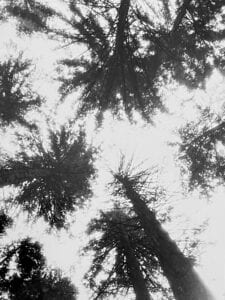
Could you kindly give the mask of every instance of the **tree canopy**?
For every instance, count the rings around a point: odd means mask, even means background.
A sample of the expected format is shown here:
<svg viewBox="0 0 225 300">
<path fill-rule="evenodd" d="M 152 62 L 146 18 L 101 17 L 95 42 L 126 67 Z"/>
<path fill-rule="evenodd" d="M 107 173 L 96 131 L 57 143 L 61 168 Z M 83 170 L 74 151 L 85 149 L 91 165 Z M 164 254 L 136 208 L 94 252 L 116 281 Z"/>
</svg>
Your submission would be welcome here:
<svg viewBox="0 0 225 300">
<path fill-rule="evenodd" d="M 224 154 L 223 154 L 225 126 L 223 118 L 223 114 L 221 115 L 214 113 L 208 108 L 202 110 L 200 118 L 195 122 L 188 123 L 184 127 L 180 129 L 180 134 L 182 139 L 182 143 L 180 149 L 182 158 L 186 163 L 189 175 L 189 183 L 192 188 L 200 186 L 204 191 L 208 191 L 214 187 L 219 183 L 224 183 Z"/>
<path fill-rule="evenodd" d="M 67 77 L 59 76 L 62 82 L 61 91 L 64 96 L 73 91 L 82 88 L 80 112 L 84 113 L 90 110 L 97 109 L 100 116 L 108 108 L 116 114 L 120 113 L 121 107 L 132 120 L 133 111 L 138 111 L 144 119 L 151 120 L 152 114 L 158 109 L 163 110 L 163 105 L 159 92 L 159 87 L 166 81 L 173 79 L 191 88 L 195 88 L 202 84 L 215 66 L 223 70 L 224 66 L 223 52 L 224 52 L 223 42 L 225 35 L 225 29 L 223 24 L 224 12 L 224 1 L 195 1 L 187 0 L 175 2 L 175 7 L 168 1 L 159 1 L 158 5 L 144 1 L 143 4 L 129 0 L 92 2 L 88 1 L 63 1 L 67 9 L 67 14 L 58 11 L 50 6 L 34 0 L 20 0 L 19 2 L 9 1 L 5 8 L 7 12 L 18 19 L 19 30 L 28 33 L 39 31 L 45 33 L 54 38 L 58 38 L 67 45 L 82 44 L 86 55 L 62 59 L 62 64 L 68 67 L 70 71 Z M 58 20 L 61 25 L 59 29 L 56 25 Z M 146 14 L 145 5 L 148 9 Z"/>
<path fill-rule="evenodd" d="M 39 132 L 35 131 L 24 136 L 18 135 L 18 142 L 20 145 L 20 149 L 15 157 L 6 157 L 0 168 L 0 187 L 12 185 L 19 188 L 18 192 L 14 199 L 15 203 L 19 204 L 31 214 L 38 217 L 43 217 L 52 227 L 61 228 L 65 225 L 66 216 L 68 212 L 73 212 L 77 207 L 82 206 L 85 200 L 91 196 L 91 191 L 90 180 L 95 176 L 95 169 L 93 165 L 96 150 L 86 145 L 85 133 L 81 128 L 77 133 L 73 133 L 66 126 L 57 131 L 49 130 L 48 135 L 49 140 L 48 145 L 44 145 Z M 29 146 L 29 152 L 26 150 Z"/>
<path fill-rule="evenodd" d="M 170 298 L 169 288 L 165 287 L 165 280 L 159 280 L 160 275 L 162 278 L 162 272 L 157 258 L 149 243 L 137 218 L 128 217 L 121 209 L 116 209 L 106 213 L 102 212 L 99 218 L 92 220 L 89 225 L 88 232 L 90 234 L 97 232 L 101 233 L 101 237 L 92 239 L 84 251 L 90 250 L 94 251 L 94 256 L 90 270 L 86 275 L 86 279 L 94 293 L 94 299 L 106 299 L 110 295 L 117 295 L 122 292 L 126 294 L 131 287 L 136 291 L 133 285 L 131 269 L 134 268 L 137 276 L 138 270 L 142 275 L 142 279 L 151 294 L 156 293 L 160 293 L 166 299 Z M 134 256 L 132 257 L 134 265 L 130 264 L 129 257 L 131 250 Z M 139 269 L 135 264 L 134 257 L 136 259 Z M 101 277 L 106 278 L 99 281 Z M 99 275 L 104 272 L 106 275 Z M 164 282 L 161 285 L 160 281 Z M 138 299 L 138 294 L 136 294 Z"/>
<path fill-rule="evenodd" d="M 122 134 L 119 127 L 125 120 L 132 129 L 138 124 L 145 124 L 149 135 L 144 136 L 149 142 L 147 151 L 151 152 L 160 137 L 152 135 L 154 120 L 159 123 L 169 117 L 176 122 L 176 109 L 169 111 L 172 96 L 181 98 L 181 93 L 198 92 L 206 87 L 209 76 L 214 76 L 215 68 L 223 77 L 225 73 L 225 0 L 137 0 L 76 0 L 59 0 L 55 1 L 35 0 L 3 0 L 0 4 L 0 26 L 9 25 L 15 29 L 15 41 L 34 42 L 35 50 L 42 48 L 44 75 L 34 69 L 39 63 L 28 51 L 16 53 L 12 56 L 0 54 L 0 132 L 2 139 L 0 166 L 0 233 L 4 244 L 0 250 L 0 299 L 76 300 L 78 294 L 70 279 L 63 276 L 60 270 L 48 267 L 41 244 L 24 235 L 16 240 L 7 241 L 6 230 L 12 224 L 11 217 L 17 214 L 12 209 L 18 206 L 24 219 L 28 214 L 32 221 L 40 221 L 47 229 L 68 229 L 73 222 L 78 209 L 86 214 L 80 222 L 82 226 L 94 212 L 100 214 L 91 219 L 87 231 L 82 238 L 72 226 L 70 238 L 74 238 L 74 248 L 89 239 L 84 251 L 93 255 L 91 265 L 84 278 L 93 299 L 108 299 L 131 295 L 138 300 L 166 299 L 187 300 L 214 300 L 213 296 L 201 279 L 189 254 L 197 244 L 194 240 L 186 252 L 165 222 L 169 219 L 170 201 L 165 188 L 152 187 L 152 169 L 138 167 L 132 169 L 132 163 L 125 164 L 125 155 L 116 171 L 108 170 L 108 160 L 112 159 L 115 166 L 114 149 L 131 136 Z M 221 113 L 215 112 L 209 107 L 201 107 L 196 95 L 192 104 L 201 112 L 194 120 L 182 123 L 181 127 L 175 129 L 179 142 L 178 156 L 164 160 L 164 170 L 174 164 L 167 175 L 178 181 L 178 176 L 174 175 L 175 163 L 179 160 L 191 193 L 200 187 L 204 191 L 212 191 L 225 180 L 224 144 L 224 102 Z M 104 157 L 98 156 L 99 136 L 104 132 L 104 117 L 109 115 L 113 122 L 119 118 L 121 122 L 116 128 L 119 142 L 115 142 L 109 132 L 109 149 L 102 151 Z M 113 181 L 105 191 L 102 182 L 96 184 L 97 172 L 103 180 L 111 173 Z M 177 197 L 191 197 L 179 182 L 176 187 Z M 49 72 L 47 56 L 49 46 L 54 62 L 54 74 Z M 167 125 L 172 130 L 170 120 L 158 134 L 165 138 Z M 183 101 L 180 106 L 183 116 L 188 114 L 187 106 Z M 154 163 L 163 152 L 155 150 L 159 154 L 149 158 Z M 22 225 L 15 219 L 15 231 Z M 163 197 L 168 205 L 163 208 L 161 201 Z M 178 200 L 171 204 L 179 210 Z M 57 234 L 70 234 L 62 230 Z M 35 121 L 30 118 L 35 111 Z M 5 209 L 8 202 L 12 207 Z M 13 149 L 5 150 L 11 144 Z M 70 109 L 74 117 L 69 117 Z M 173 93 L 178 86 L 180 91 Z M 60 116 L 64 121 L 56 120 Z M 194 194 L 195 200 L 200 195 Z"/>
<path fill-rule="evenodd" d="M 47 270 L 45 259 L 41 251 L 41 245 L 37 242 L 33 242 L 28 238 L 6 246 L 1 253 L 0 270 L 1 277 L 0 282 L 0 291 L 11 299 L 21 300 L 24 299 L 29 300 L 34 299 L 41 300 L 54 299 L 75 300 L 76 298 L 77 291 L 68 278 L 62 276 L 58 270 Z"/>
<path fill-rule="evenodd" d="M 15 122 L 27 127 L 31 128 L 33 126 L 25 118 L 26 112 L 32 109 L 34 109 L 41 105 L 42 100 L 40 96 L 32 90 L 31 85 L 29 78 L 31 71 L 31 61 L 23 58 L 21 53 L 18 57 L 14 58 L 12 57 L 5 61 L 0 61 L 0 118 L 1 126 L 6 126 L 10 125 Z"/>
</svg>

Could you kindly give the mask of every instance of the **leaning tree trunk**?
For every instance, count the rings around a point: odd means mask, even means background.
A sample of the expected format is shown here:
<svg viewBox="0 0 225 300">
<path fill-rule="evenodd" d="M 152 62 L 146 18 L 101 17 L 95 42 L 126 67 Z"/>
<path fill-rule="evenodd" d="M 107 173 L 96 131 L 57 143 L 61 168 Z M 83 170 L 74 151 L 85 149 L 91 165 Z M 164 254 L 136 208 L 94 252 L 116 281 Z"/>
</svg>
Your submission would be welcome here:
<svg viewBox="0 0 225 300">
<path fill-rule="evenodd" d="M 158 220 L 157 220 L 154 212 L 150 211 L 145 202 L 143 201 L 141 196 L 135 191 L 130 182 L 126 179 L 118 178 L 122 184 L 126 195 L 131 202 L 135 212 L 137 214 L 151 246 L 160 263 L 162 269 L 169 282 L 174 295 L 177 300 L 213 300 L 214 298 L 205 286 L 193 268 L 193 266 L 180 250 L 174 241 L 170 238 L 168 234 L 162 227 Z"/>
<path fill-rule="evenodd" d="M 154 300 L 150 296 L 148 290 L 146 286 L 146 283 L 143 277 L 143 275 L 140 269 L 140 266 L 133 250 L 127 233 L 123 225 L 120 225 L 121 241 L 121 243 L 125 251 L 126 260 L 128 272 L 131 281 L 133 286 L 134 291 L 136 295 L 136 300 Z"/>
</svg>

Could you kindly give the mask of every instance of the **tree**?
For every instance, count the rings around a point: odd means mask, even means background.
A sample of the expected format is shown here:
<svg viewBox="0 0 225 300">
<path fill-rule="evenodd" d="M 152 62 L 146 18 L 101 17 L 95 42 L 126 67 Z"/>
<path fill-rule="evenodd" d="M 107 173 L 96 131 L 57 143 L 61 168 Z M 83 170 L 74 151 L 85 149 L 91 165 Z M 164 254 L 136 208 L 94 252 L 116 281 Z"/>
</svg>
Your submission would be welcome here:
<svg viewBox="0 0 225 300">
<path fill-rule="evenodd" d="M 184 163 L 189 174 L 189 185 L 192 189 L 199 186 L 206 192 L 212 189 L 216 184 L 220 183 L 224 184 L 225 176 L 225 165 L 224 154 L 220 152 L 219 148 L 223 149 L 225 142 L 224 138 L 225 130 L 225 123 L 223 119 L 223 115 L 216 114 L 212 112 L 207 108 L 201 111 L 201 115 L 198 121 L 188 123 L 179 130 L 182 141 L 180 148 L 181 155 L 180 156 L 184 162 Z"/>
<path fill-rule="evenodd" d="M 20 31 L 29 34 L 41 32 L 54 39 L 58 39 L 64 47 L 71 45 L 71 51 L 78 45 L 84 50 L 83 54 L 75 57 L 76 50 L 69 56 L 62 57 L 60 73 L 62 99 L 74 91 L 78 91 L 80 106 L 77 113 L 81 116 L 91 110 L 96 110 L 100 118 L 106 110 L 110 110 L 117 116 L 124 110 L 128 117 L 133 120 L 135 112 L 139 112 L 145 120 L 150 121 L 155 111 L 165 109 L 161 96 L 161 86 L 167 83 L 181 83 L 190 88 L 204 87 L 205 80 L 215 66 L 224 72 L 224 46 L 225 32 L 224 28 L 225 8 L 224 0 L 181 0 L 142 1 L 120 0 L 97 0 L 60 1 L 66 9 L 66 13 L 59 11 L 39 0 L 4 0 L 5 7 L 1 2 L 0 7 L 4 11 L 3 19 L 13 17 L 17 19 Z M 0 168 L 0 187 L 14 186 L 16 195 L 14 201 L 36 217 L 42 216 L 50 225 L 59 229 L 65 225 L 67 212 L 74 212 L 75 208 L 82 205 L 91 194 L 90 180 L 96 175 L 93 165 L 95 150 L 86 145 L 85 136 L 82 130 L 75 136 L 69 127 L 68 132 L 64 126 L 60 132 L 49 131 L 49 141 L 43 141 L 42 133 L 36 130 L 18 139 L 20 150 L 15 157 L 5 157 Z M 116 192 L 130 201 L 137 216 L 138 221 L 144 231 L 149 250 L 154 253 L 158 263 L 169 282 L 175 297 L 180 300 L 213 299 L 196 274 L 190 261 L 164 230 L 154 211 L 147 206 L 147 195 L 142 191 L 146 183 L 142 172 L 135 174 L 121 168 L 118 173 L 114 173 Z M 142 269 L 130 246 L 132 241 L 123 226 L 120 226 L 123 247 L 130 253 L 137 271 Z M 128 265 L 127 255 L 127 274 L 136 290 L 142 290 L 136 286 L 144 279 L 139 272 L 133 273 Z M 16 297 L 28 297 L 20 289 Z M 27 108 L 13 121 L 22 119 Z M 205 165 L 211 161 L 211 157 L 207 157 Z M 23 93 L 24 89 L 19 88 L 17 93 Z M 134 275 L 138 275 L 139 279 L 134 280 Z M 210 151 L 213 146 L 209 143 Z M 6 94 L 2 92 L 4 100 Z M 218 168 L 215 163 L 216 173 Z M 9 109 L 5 115 L 9 115 Z"/>
<path fill-rule="evenodd" d="M 224 61 L 223 56 L 224 48 L 222 42 L 225 37 L 225 32 L 221 23 L 219 27 L 213 25 L 219 15 L 223 20 L 224 12 L 224 0 L 215 1 L 209 0 L 194 1 L 188 0 L 176 1 L 175 11 L 170 1 L 161 1 L 157 8 L 152 2 L 143 7 L 130 0 L 110 1 L 105 0 L 99 1 L 91 1 L 79 0 L 76 4 L 72 1 L 64 2 L 70 12 L 70 17 L 34 0 L 21 0 L 17 3 L 10 0 L 6 7 L 9 14 L 18 18 L 21 30 L 30 32 L 39 31 L 46 33 L 51 37 L 58 38 L 67 45 L 82 44 L 87 51 L 80 58 L 63 59 L 62 64 L 68 67 L 70 71 L 67 77 L 61 76 L 62 85 L 61 91 L 64 96 L 78 89 L 82 89 L 80 113 L 84 113 L 90 110 L 97 109 L 100 117 L 105 110 L 109 109 L 117 115 L 123 108 L 131 120 L 134 111 L 138 111 L 145 120 L 151 120 L 152 114 L 159 109 L 163 109 L 163 104 L 159 94 L 159 88 L 166 80 L 173 79 L 192 88 L 198 87 L 210 73 L 214 66 L 224 69 Z M 54 26 L 55 22 L 49 20 L 60 20 L 61 28 Z"/>
<path fill-rule="evenodd" d="M 130 164 L 126 169 L 124 165 L 124 161 L 122 161 L 118 171 L 114 175 L 115 183 L 115 194 L 122 195 L 130 202 L 148 239 L 151 248 L 158 260 L 164 274 L 168 280 L 175 298 L 179 300 L 187 300 L 185 299 L 199 300 L 214 299 L 200 279 L 195 271 L 191 262 L 180 250 L 177 245 L 163 228 L 157 219 L 154 211 L 150 210 L 146 204 L 148 195 L 144 192 L 147 181 L 147 173 L 143 171 L 138 172 L 132 174 L 132 170 Z"/>
<path fill-rule="evenodd" d="M 86 145 L 85 133 L 81 128 L 76 135 L 69 127 L 63 126 L 57 131 L 49 130 L 49 136 L 48 145 L 44 143 L 39 132 L 28 133 L 26 137 L 18 135 L 18 139 L 21 149 L 16 155 L 16 157 L 6 157 L 0 168 L 0 187 L 8 186 L 12 185 L 19 188 L 18 194 L 14 198 L 15 203 L 19 204 L 32 215 L 39 217 L 43 216 L 50 226 L 54 226 L 59 229 L 65 225 L 66 213 L 74 211 L 76 207 L 81 206 L 87 198 L 91 196 L 90 180 L 94 177 L 95 169 L 93 165 L 96 149 Z"/>
<path fill-rule="evenodd" d="M 31 84 L 29 78 L 31 71 L 31 62 L 23 58 L 21 53 L 18 57 L 12 59 L 12 57 L 5 61 L 0 63 L 0 122 L 1 126 L 5 126 L 14 123 L 19 123 L 19 124 L 30 128 L 34 127 L 34 124 L 30 124 L 25 118 L 25 115 L 29 110 L 37 108 L 41 104 L 42 100 L 31 88 Z"/>
<path fill-rule="evenodd" d="M 119 208 L 115 209 L 106 213 L 102 212 L 99 218 L 91 221 L 88 228 L 88 234 L 101 233 L 101 237 L 92 239 L 84 251 L 94 251 L 94 256 L 91 267 L 85 278 L 88 282 L 90 287 L 94 292 L 93 299 L 104 299 L 112 295 L 124 292 L 128 292 L 130 288 L 133 288 L 137 300 L 154 299 L 148 294 L 159 293 L 165 296 L 165 299 L 169 299 L 170 295 L 168 290 L 162 284 L 161 272 L 158 261 L 146 239 L 146 237 L 138 222 L 135 218 L 129 217 Z M 100 280 L 101 277 L 105 279 Z"/>
<path fill-rule="evenodd" d="M 0 212 L 0 235 L 1 235 L 5 234 L 5 230 L 12 225 L 12 220 L 3 210 L 1 211 Z"/>
<path fill-rule="evenodd" d="M 0 262 L 0 272 L 1 276 L 0 283 L 0 291 L 8 295 L 13 300 L 29 300 L 33 299 L 42 300 L 75 300 L 76 298 L 77 291 L 68 278 L 61 276 L 59 270 L 54 270 L 48 271 L 46 268 L 46 264 L 45 259 L 41 251 L 41 245 L 37 242 L 33 242 L 28 238 L 19 242 L 6 246 L 1 256 L 2 258 Z M 13 269 L 11 268 L 13 263 Z"/>
</svg>

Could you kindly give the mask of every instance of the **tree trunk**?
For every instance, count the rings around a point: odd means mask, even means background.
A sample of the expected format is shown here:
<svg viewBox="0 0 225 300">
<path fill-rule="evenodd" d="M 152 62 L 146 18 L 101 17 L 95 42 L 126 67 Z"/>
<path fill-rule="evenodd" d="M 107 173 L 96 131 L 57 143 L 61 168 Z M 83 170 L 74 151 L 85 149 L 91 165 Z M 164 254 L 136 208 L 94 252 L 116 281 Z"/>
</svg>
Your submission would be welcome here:
<svg viewBox="0 0 225 300">
<path fill-rule="evenodd" d="M 139 264 L 131 245 L 130 242 L 128 235 L 123 225 L 120 225 L 121 238 L 122 246 L 124 247 L 125 251 L 125 257 L 126 255 L 128 273 L 130 277 L 136 297 L 136 300 L 153 300 L 150 296 L 144 280 L 142 272 L 141 272 Z"/>
<path fill-rule="evenodd" d="M 105 91 L 103 94 L 103 98 L 105 98 L 105 102 L 108 99 L 112 89 L 117 76 L 116 71 L 117 73 L 118 66 L 122 65 L 124 62 L 123 58 L 124 52 L 124 43 L 126 34 L 125 32 L 128 18 L 128 14 L 130 6 L 130 0 L 121 0 L 120 2 L 120 6 L 118 10 L 118 14 L 117 29 L 115 39 L 115 46 L 114 50 L 113 55 L 111 58 L 110 68 L 106 76 L 105 83 Z"/>
<path fill-rule="evenodd" d="M 136 213 L 149 240 L 151 246 L 160 263 L 162 269 L 169 282 L 174 295 L 177 300 L 213 300 L 213 297 L 204 285 L 189 261 L 180 250 L 174 241 L 170 238 L 168 234 L 162 227 L 156 218 L 155 213 L 149 210 L 146 204 L 138 193 L 134 189 L 127 179 L 123 179 L 119 178 L 120 182 L 122 183 L 127 197 L 131 202 Z"/>
<path fill-rule="evenodd" d="M 115 47 L 116 51 L 120 52 L 123 48 L 125 37 L 125 31 L 127 23 L 129 9 L 130 7 L 130 0 L 121 0 L 120 5 L 118 12 L 118 20 L 117 27 L 116 38 Z"/>
</svg>

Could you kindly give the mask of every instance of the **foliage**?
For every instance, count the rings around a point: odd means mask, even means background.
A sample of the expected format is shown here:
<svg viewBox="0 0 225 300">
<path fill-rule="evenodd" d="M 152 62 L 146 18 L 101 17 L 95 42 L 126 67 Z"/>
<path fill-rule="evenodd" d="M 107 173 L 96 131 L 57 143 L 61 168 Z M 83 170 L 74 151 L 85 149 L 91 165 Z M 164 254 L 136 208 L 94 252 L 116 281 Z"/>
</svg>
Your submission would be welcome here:
<svg viewBox="0 0 225 300">
<path fill-rule="evenodd" d="M 93 165 L 96 149 L 87 146 L 85 138 L 85 132 L 81 129 L 77 134 L 73 133 L 69 127 L 63 126 L 57 131 L 49 130 L 49 143 L 48 147 L 43 143 L 40 133 L 36 131 L 25 136 L 20 136 L 19 142 L 21 147 L 21 151 L 17 153 L 16 157 L 10 158 L 6 158 L 0 169 L 0 186 L 4 186 L 13 185 L 19 188 L 18 195 L 13 199 L 32 215 L 39 217 L 43 216 L 46 221 L 52 226 L 59 228 L 63 227 L 65 224 L 66 213 L 75 211 L 75 208 L 81 206 L 87 198 L 91 196 L 90 179 L 94 178 L 95 170 Z"/>
<path fill-rule="evenodd" d="M 190 187 L 194 188 L 198 186 L 202 188 L 206 191 L 212 188 L 219 179 L 224 183 L 225 175 L 225 163 L 223 149 L 225 142 L 224 136 L 225 132 L 225 124 L 222 116 L 211 112 L 209 108 L 202 111 L 199 121 L 189 123 L 179 130 L 182 141 L 180 149 L 182 158 L 188 168 L 186 168 L 189 174 L 189 179 Z"/>
<path fill-rule="evenodd" d="M 9 125 L 14 122 L 24 125 L 30 128 L 34 125 L 28 123 L 25 118 L 25 114 L 28 110 L 36 108 L 41 105 L 41 98 L 32 90 L 30 85 L 29 78 L 31 71 L 31 61 L 23 59 L 22 54 L 21 54 L 16 58 L 10 58 L 6 61 L 0 63 L 0 123 L 2 126 Z"/>
<path fill-rule="evenodd" d="M 122 108 L 132 121 L 134 111 L 138 111 L 145 120 L 150 121 L 155 111 L 165 109 L 159 95 L 159 88 L 166 80 L 174 79 L 191 88 L 197 87 L 204 83 L 204 79 L 210 74 L 214 64 L 223 70 L 224 65 L 223 57 L 224 49 L 222 42 L 225 38 L 224 17 L 224 0 L 215 1 L 210 0 L 192 1 L 188 0 L 176 1 L 174 8 L 172 1 L 160 1 L 156 4 L 152 3 L 138 5 L 130 0 L 116 1 L 87 1 L 81 0 L 76 2 L 72 1 L 64 2 L 70 14 L 65 15 L 34 0 L 20 0 L 19 3 L 9 2 L 8 11 L 13 15 L 19 17 L 20 24 L 28 19 L 33 25 L 34 30 L 44 31 L 52 37 L 57 37 L 67 45 L 78 44 L 85 46 L 86 52 L 78 58 L 74 57 L 70 59 L 66 58 L 60 62 L 69 68 L 69 75 L 60 77 L 62 82 L 61 91 L 64 96 L 82 87 L 80 114 L 97 108 L 100 117 L 104 111 L 109 109 L 118 115 Z M 53 26 L 58 22 L 51 22 L 53 17 L 60 21 L 61 27 Z"/>
<path fill-rule="evenodd" d="M 170 294 L 169 288 L 166 288 L 165 280 L 162 279 L 162 273 L 157 259 L 154 254 L 139 223 L 136 218 L 129 217 L 120 210 L 122 209 L 116 209 L 108 213 L 101 212 L 99 219 L 93 219 L 89 225 L 88 232 L 90 234 L 97 233 L 102 235 L 96 238 L 93 238 L 85 249 L 85 251 L 94 251 L 94 255 L 91 267 L 85 278 L 91 288 L 94 292 L 93 299 L 104 299 L 111 295 L 116 295 L 119 293 L 127 293 L 132 287 L 132 282 L 129 273 L 129 266 L 127 263 L 127 250 L 124 246 L 122 235 L 121 225 L 125 230 L 140 267 L 141 272 L 148 288 L 151 294 L 160 292 L 167 300 Z"/>
<path fill-rule="evenodd" d="M 12 15 L 20 20 L 19 26 L 19 30 L 24 32 L 27 34 L 29 34 L 35 31 L 39 32 L 40 31 L 45 31 L 45 29 L 47 25 L 47 19 L 53 15 L 54 11 L 45 5 L 41 4 L 41 3 L 34 0 L 27 0 L 17 1 L 15 4 L 15 1 L 11 0 L 6 0 L 6 4 L 5 9 L 10 15 Z"/>
<path fill-rule="evenodd" d="M 68 278 L 61 276 L 58 270 L 47 271 L 46 266 L 45 259 L 41 251 L 41 245 L 37 242 L 33 242 L 28 238 L 19 242 L 6 246 L 2 254 L 2 259 L 0 263 L 0 272 L 1 276 L 0 283 L 0 289 L 2 293 L 6 293 L 12 300 L 29 300 L 33 299 L 42 300 L 76 300 L 76 290 Z"/>
<path fill-rule="evenodd" d="M 144 231 L 151 249 L 158 260 L 160 266 L 169 283 L 174 296 L 177 299 L 207 299 L 211 300 L 213 297 L 204 285 L 193 267 L 193 257 L 191 257 L 191 251 L 187 252 L 188 256 L 183 253 L 176 242 L 174 241 L 163 227 L 157 216 L 154 209 L 148 207 L 149 195 L 145 193 L 146 177 L 146 171 L 133 172 L 129 165 L 126 167 L 122 161 L 118 171 L 114 175 L 115 194 L 123 196 L 132 206 L 134 212 Z M 196 244 L 190 244 L 194 249 L 197 245 L 197 240 L 195 239 Z"/>
<path fill-rule="evenodd" d="M 12 225 L 12 220 L 2 209 L 0 212 L 0 236 L 4 234 L 5 234 L 5 230 Z"/>
</svg>

